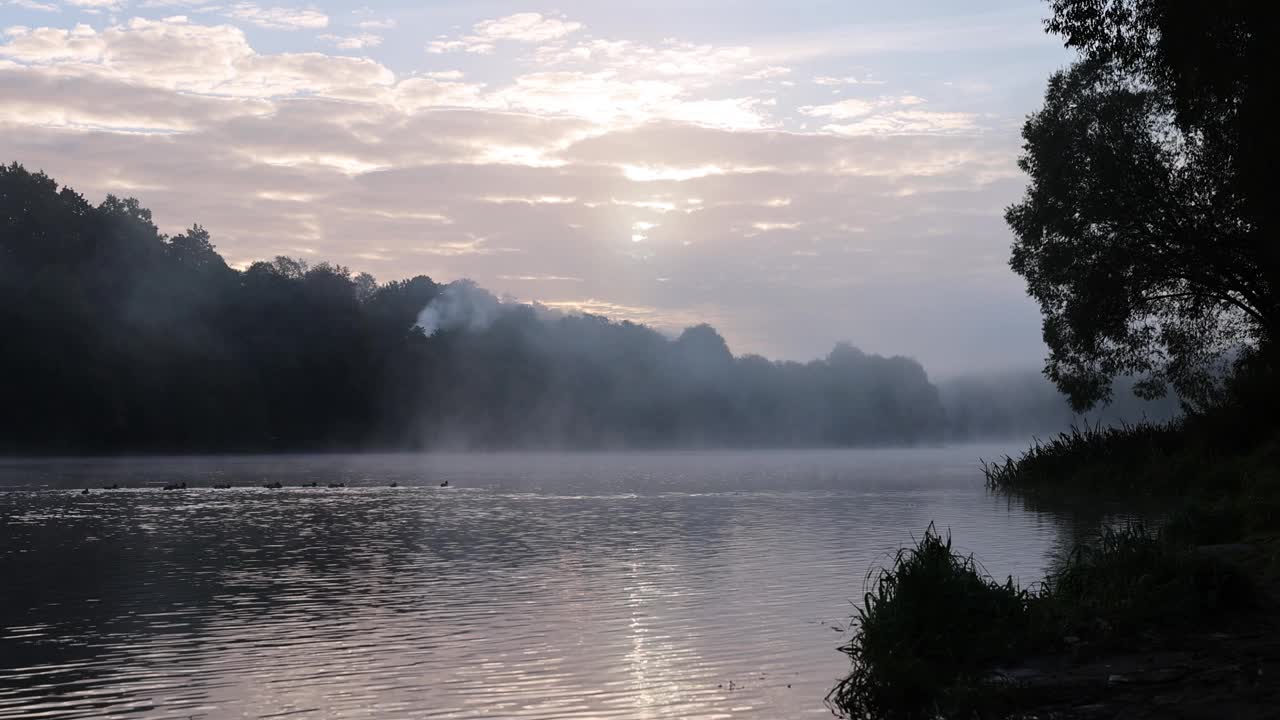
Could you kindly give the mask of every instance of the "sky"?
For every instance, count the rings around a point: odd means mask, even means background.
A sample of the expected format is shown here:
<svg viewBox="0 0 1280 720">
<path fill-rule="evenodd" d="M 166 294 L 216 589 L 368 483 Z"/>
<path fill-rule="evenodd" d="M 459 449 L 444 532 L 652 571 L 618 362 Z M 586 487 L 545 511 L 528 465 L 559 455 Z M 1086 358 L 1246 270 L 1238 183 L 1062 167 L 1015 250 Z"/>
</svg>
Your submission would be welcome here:
<svg viewBox="0 0 1280 720">
<path fill-rule="evenodd" d="M 573 0 L 546 5 L 492 0 L 297 4 L 176 0 L 0 0 L 0 160 L 43 170 L 98 203 L 108 192 L 138 197 L 166 233 L 202 224 L 228 262 L 238 267 L 281 254 L 345 265 L 385 281 L 425 274 L 440 282 L 466 277 L 502 296 L 646 323 L 669 333 L 702 321 L 717 326 L 735 353 L 808 361 L 844 340 L 872 353 L 913 355 L 935 376 L 1042 365 L 1039 312 L 1007 265 L 1011 237 L 1002 210 L 1020 198 L 1026 182 L 1016 166 L 1021 122 L 1040 105 L 1046 77 L 1072 59 L 1059 40 L 1042 32 L 1045 5 L 1029 0 L 932 1 L 660 0 L 644 3 Z"/>
</svg>

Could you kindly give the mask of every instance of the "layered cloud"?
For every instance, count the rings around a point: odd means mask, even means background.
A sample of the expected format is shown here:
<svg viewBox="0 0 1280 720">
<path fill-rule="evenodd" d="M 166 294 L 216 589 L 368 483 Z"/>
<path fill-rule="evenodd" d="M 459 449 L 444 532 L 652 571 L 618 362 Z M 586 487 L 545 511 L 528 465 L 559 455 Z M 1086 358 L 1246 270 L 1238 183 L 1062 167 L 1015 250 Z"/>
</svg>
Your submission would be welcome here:
<svg viewBox="0 0 1280 720">
<path fill-rule="evenodd" d="M 42 12 L 58 12 L 60 7 L 50 2 L 42 2 L 39 0 L 8 0 L 7 4 L 13 7 Z"/>
<path fill-rule="evenodd" d="M 583 28 L 581 23 L 571 22 L 555 17 L 548 17 L 532 12 L 523 12 L 500 18 L 481 21 L 474 26 L 471 34 L 459 37 L 441 36 L 428 44 L 427 51 L 431 53 L 465 52 L 479 54 L 493 53 L 498 43 L 506 41 L 521 43 L 540 43 L 560 39 Z"/>
<path fill-rule="evenodd" d="M 840 339 L 937 362 L 960 313 L 1024 326 L 1034 353 L 1036 315 L 1005 268 L 1006 238 L 999 211 L 1019 193 L 1012 123 L 912 88 L 856 81 L 750 45 L 591 37 L 587 23 L 540 13 L 519 13 L 468 24 L 466 31 L 434 40 L 425 66 L 395 70 L 377 59 L 333 54 L 333 50 L 380 51 L 384 33 L 406 31 L 404 22 L 361 14 L 339 24 L 319 10 L 231 4 L 193 17 L 135 18 L 107 24 L 9 28 L 0 44 L 0 158 L 40 168 L 97 200 L 107 192 L 136 194 L 171 232 L 196 221 L 210 228 L 221 251 L 235 264 L 283 253 L 332 260 L 390 279 L 422 273 L 441 279 L 469 276 L 489 288 L 558 308 L 598 312 L 673 329 L 702 319 L 719 325 L 736 349 L 787 357 L 813 357 Z M 316 50 L 267 53 L 251 43 L 244 26 L 296 37 L 311 31 Z M 457 69 L 449 63 L 509 52 L 502 71 Z"/>
<path fill-rule="evenodd" d="M 322 12 L 313 8 L 264 7 L 251 3 L 237 3 L 226 10 L 226 16 L 264 28 L 290 30 L 319 29 L 327 27 L 330 19 Z M 95 2 L 100 0 L 81 0 Z"/>
<path fill-rule="evenodd" d="M 332 34 L 323 34 L 317 38 L 330 42 L 340 49 L 359 49 L 372 48 L 381 45 L 383 39 L 381 35 L 365 32 L 345 36 Z"/>
</svg>

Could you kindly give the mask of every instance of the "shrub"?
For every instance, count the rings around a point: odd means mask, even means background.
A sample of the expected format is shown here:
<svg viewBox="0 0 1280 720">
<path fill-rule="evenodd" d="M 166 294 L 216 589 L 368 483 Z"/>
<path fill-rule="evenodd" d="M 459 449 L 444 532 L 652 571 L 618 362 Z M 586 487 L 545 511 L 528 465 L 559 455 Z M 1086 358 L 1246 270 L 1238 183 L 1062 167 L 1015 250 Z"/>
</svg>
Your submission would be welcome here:
<svg viewBox="0 0 1280 720">
<path fill-rule="evenodd" d="M 956 712 L 971 701 L 971 689 L 979 683 L 985 670 L 1026 650 L 1039 639 L 1034 593 L 1017 587 L 1011 578 L 1002 584 L 990 578 L 971 557 L 953 551 L 950 536 L 942 537 L 931 524 L 916 547 L 899 550 L 889 568 L 881 570 L 870 584 L 851 641 L 840 649 L 852 659 L 853 671 L 828 695 L 828 705 L 836 712 L 852 718 L 924 718 Z"/>
<path fill-rule="evenodd" d="M 828 694 L 827 705 L 839 715 L 860 720 L 921 720 L 926 718 L 985 716 L 1016 700 L 1014 689 L 987 681 L 995 668 L 1033 654 L 1058 649 L 1070 634 L 1095 649 L 1124 644 L 1154 631 L 1185 628 L 1224 612 L 1255 607 L 1258 595 L 1244 570 L 1136 523 L 1122 528 L 1105 530 L 1094 540 L 1065 556 L 1036 592 L 1018 587 L 1011 578 L 1002 583 L 993 580 L 971 556 L 954 552 L 949 535 L 943 538 L 931 524 L 915 547 L 899 550 L 890 566 L 879 571 L 870 582 L 850 641 L 839 649 L 852 659 L 852 671 Z M 1216 519 L 1204 526 L 1216 533 Z"/>
</svg>

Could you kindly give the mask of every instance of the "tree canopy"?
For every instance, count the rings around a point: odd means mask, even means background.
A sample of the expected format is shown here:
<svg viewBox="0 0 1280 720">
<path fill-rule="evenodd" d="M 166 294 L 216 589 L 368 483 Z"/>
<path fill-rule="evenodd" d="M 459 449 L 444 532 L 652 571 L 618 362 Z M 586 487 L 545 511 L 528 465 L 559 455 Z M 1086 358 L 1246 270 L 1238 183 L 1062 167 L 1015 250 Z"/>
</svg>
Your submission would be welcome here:
<svg viewBox="0 0 1280 720">
<path fill-rule="evenodd" d="M 1023 130 L 1024 152 L 1018 163 L 1031 179 L 1024 199 L 1007 210 L 1006 218 L 1016 237 L 1010 264 L 1042 307 L 1044 337 L 1050 349 L 1046 372 L 1080 410 L 1111 399 L 1114 377 L 1137 375 L 1137 391 L 1153 398 L 1171 386 L 1191 404 L 1208 402 L 1227 362 L 1242 355 L 1270 354 L 1280 318 L 1280 250 L 1275 241 L 1275 204 L 1268 195 L 1277 139 L 1267 115 L 1276 100 L 1270 60 L 1276 41 L 1275 22 L 1266 3 L 1233 0 L 1207 5 L 1136 0 L 1053 0 L 1047 27 L 1080 53 L 1077 63 L 1049 78 L 1044 107 L 1029 117 Z"/>
</svg>

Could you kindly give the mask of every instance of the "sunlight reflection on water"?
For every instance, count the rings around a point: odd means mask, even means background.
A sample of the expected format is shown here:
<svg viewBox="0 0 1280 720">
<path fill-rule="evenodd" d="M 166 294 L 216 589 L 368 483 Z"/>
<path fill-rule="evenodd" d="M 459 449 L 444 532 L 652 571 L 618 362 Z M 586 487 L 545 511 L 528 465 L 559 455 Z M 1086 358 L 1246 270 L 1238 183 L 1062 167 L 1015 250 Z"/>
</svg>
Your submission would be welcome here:
<svg viewBox="0 0 1280 720">
<path fill-rule="evenodd" d="M 684 718 L 828 716 L 821 699 L 848 665 L 836 651 L 868 570 L 934 520 L 994 573 L 1037 580 L 1063 531 L 1062 521 L 983 492 L 976 458 L 1000 455 L 1005 448 L 731 453 L 309 456 L 280 458 L 193 458 L 0 462 L 0 718 L 174 717 Z M 321 488 L 262 489 L 274 479 L 288 486 L 317 481 Z M 165 492 L 159 485 L 185 481 L 192 490 Z M 125 490 L 95 490 L 119 482 Z"/>
</svg>

